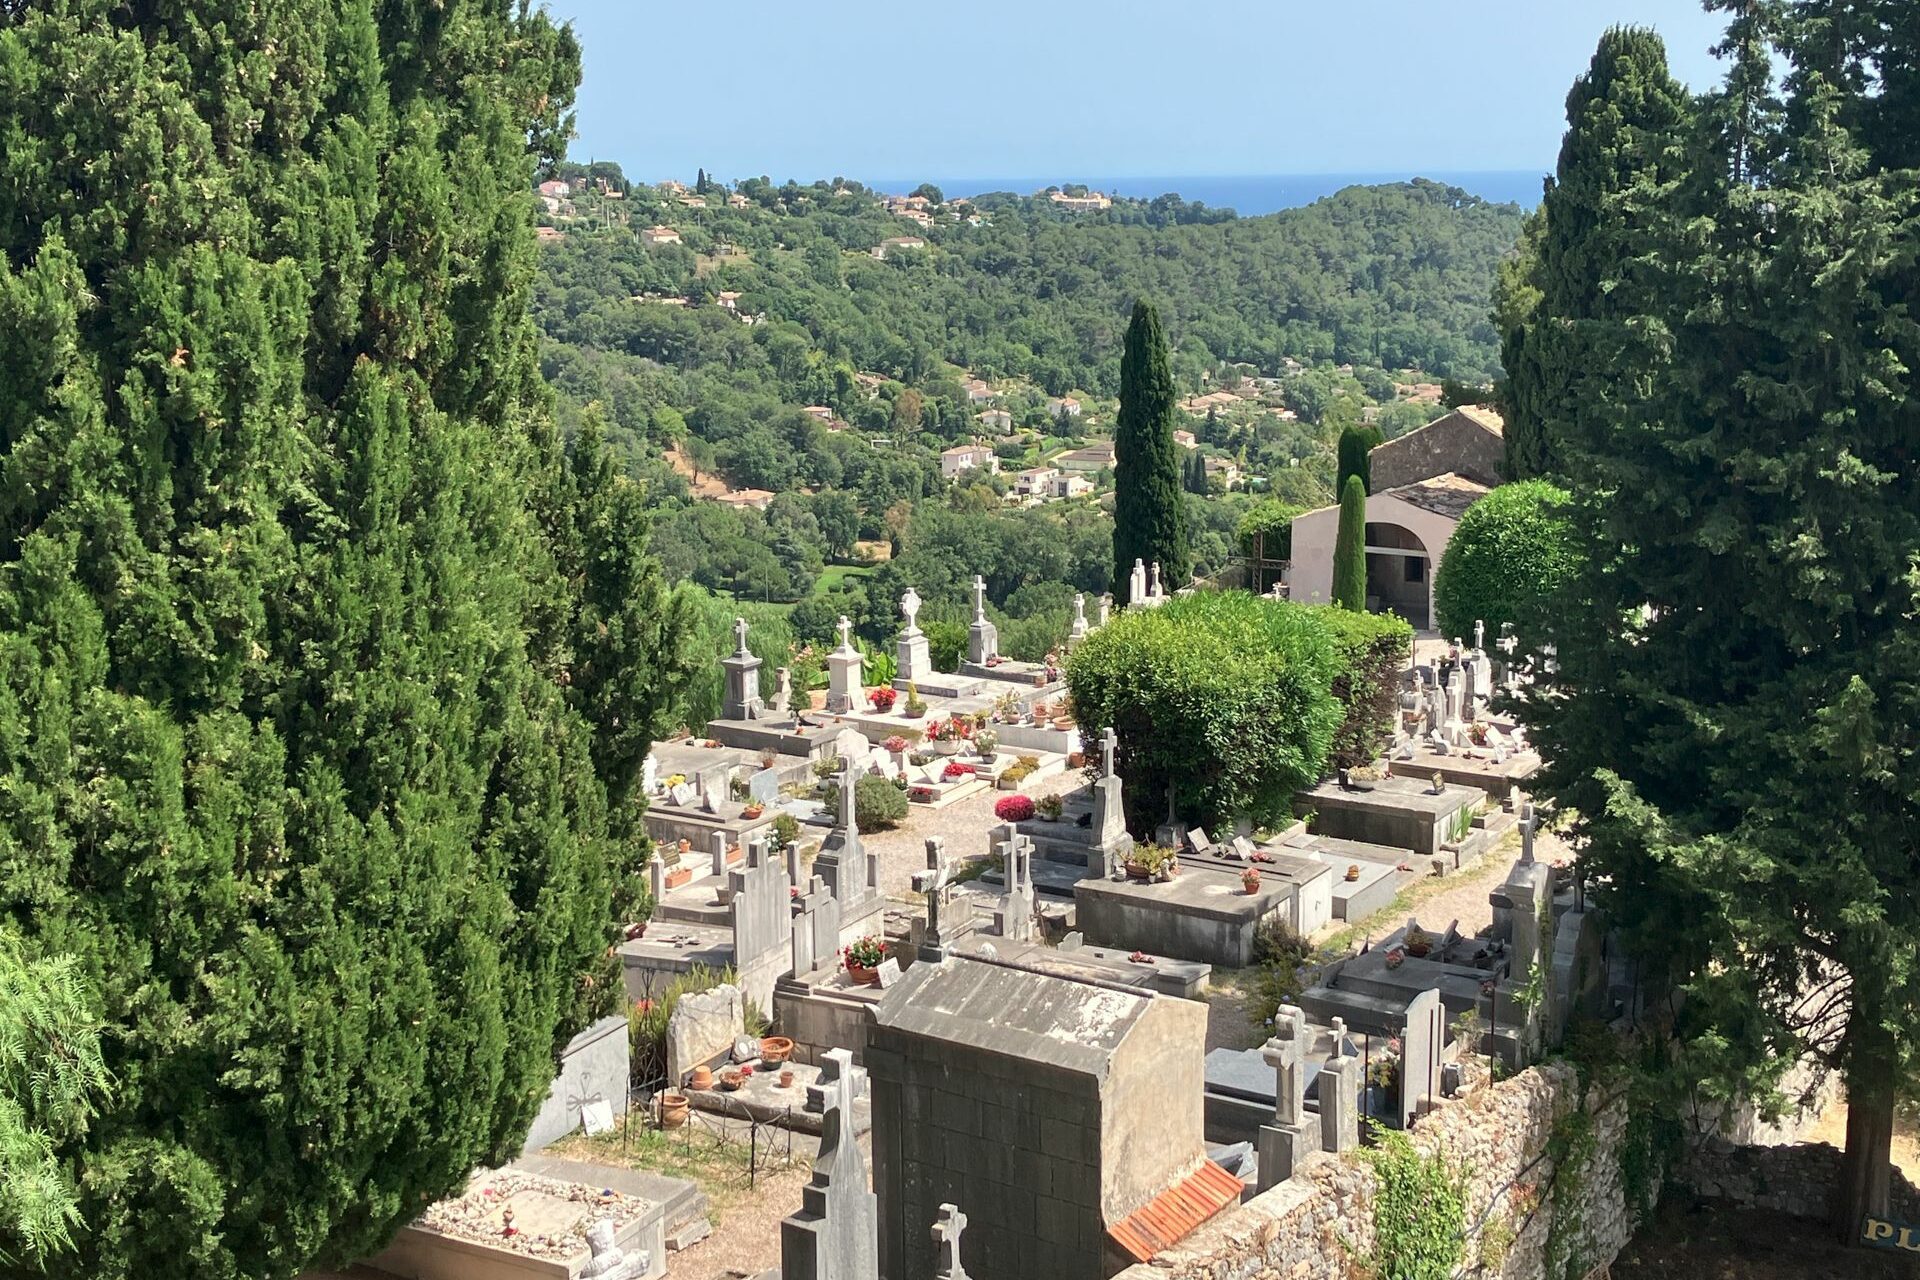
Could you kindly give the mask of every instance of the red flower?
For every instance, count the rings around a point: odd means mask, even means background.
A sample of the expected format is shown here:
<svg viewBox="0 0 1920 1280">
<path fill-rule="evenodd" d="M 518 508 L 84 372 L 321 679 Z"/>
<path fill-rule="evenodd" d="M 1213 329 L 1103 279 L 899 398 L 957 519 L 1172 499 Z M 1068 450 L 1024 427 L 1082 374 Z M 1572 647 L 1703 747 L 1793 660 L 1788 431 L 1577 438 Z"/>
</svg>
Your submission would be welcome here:
<svg viewBox="0 0 1920 1280">
<path fill-rule="evenodd" d="M 994 809 L 995 816 L 1004 822 L 1021 822 L 1031 819 L 1035 813 L 1035 804 L 1032 798 L 1016 793 L 1001 797 L 996 803 Z"/>
</svg>

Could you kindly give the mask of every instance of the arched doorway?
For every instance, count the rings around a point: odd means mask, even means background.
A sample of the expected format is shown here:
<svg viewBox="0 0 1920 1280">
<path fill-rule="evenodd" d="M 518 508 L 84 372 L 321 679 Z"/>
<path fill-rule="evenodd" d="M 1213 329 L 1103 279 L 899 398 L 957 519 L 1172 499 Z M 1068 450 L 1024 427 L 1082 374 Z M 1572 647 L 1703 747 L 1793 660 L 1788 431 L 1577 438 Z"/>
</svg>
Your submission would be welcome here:
<svg viewBox="0 0 1920 1280">
<path fill-rule="evenodd" d="M 1427 549 L 1417 535 L 1402 525 L 1384 522 L 1369 522 L 1366 528 L 1367 608 L 1374 612 L 1391 612 L 1405 619 L 1419 631 L 1431 627 L 1431 592 L 1433 565 Z"/>
</svg>

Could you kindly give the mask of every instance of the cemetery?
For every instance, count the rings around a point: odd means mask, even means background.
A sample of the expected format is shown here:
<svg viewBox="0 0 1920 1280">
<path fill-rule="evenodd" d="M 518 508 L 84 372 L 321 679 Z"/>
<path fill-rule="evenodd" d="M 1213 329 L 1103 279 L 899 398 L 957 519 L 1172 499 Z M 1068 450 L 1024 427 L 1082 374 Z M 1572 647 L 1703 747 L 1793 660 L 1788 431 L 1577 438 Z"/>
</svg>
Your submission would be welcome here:
<svg viewBox="0 0 1920 1280">
<path fill-rule="evenodd" d="M 617 948 L 630 1000 L 644 1001 L 705 970 L 728 981 L 677 996 L 651 1078 L 596 1085 L 632 1125 L 743 1124 L 818 1144 L 810 1178 L 780 1232 L 780 1277 L 840 1280 L 1129 1276 L 1140 1266 L 1223 1252 L 1183 1253 L 1241 1211 L 1275 1222 L 1332 1193 L 1350 1199 L 1353 1158 L 1388 1132 L 1437 1133 L 1451 1110 L 1520 1107 L 1538 1127 L 1540 1061 L 1578 1020 L 1608 1021 L 1635 998 L 1575 880 L 1535 855 L 1542 818 L 1523 791 L 1541 761 L 1501 699 L 1527 677 L 1504 635 L 1496 663 L 1475 643 L 1417 662 L 1409 641 L 1377 628 L 1349 646 L 1344 688 L 1377 690 L 1368 701 L 1246 705 L 1235 732 L 1270 742 L 1283 762 L 1302 725 L 1337 729 L 1255 794 L 1207 790 L 1208 761 L 1169 762 L 1108 692 L 1080 684 L 1074 652 L 1102 647 L 1108 628 L 1179 626 L 1211 603 L 1158 589 L 1153 567 L 1138 566 L 1136 608 L 1088 619 L 1081 601 L 1066 662 L 1004 662 L 982 606 L 958 672 L 932 670 L 912 591 L 902 600 L 896 680 L 870 688 L 844 626 L 819 706 L 802 706 L 783 677 L 769 702 L 743 635 L 725 662 L 728 711 L 698 738 L 658 744 L 648 764 L 651 911 Z M 389 1259 L 398 1274 L 437 1276 L 443 1254 L 478 1274 L 657 1275 L 659 1213 L 608 1192 L 609 1226 L 567 1216 L 580 1194 L 509 1169 L 409 1228 Z M 1319 959 L 1251 1044 L 1212 1044 L 1208 1030 L 1216 976 L 1256 972 L 1270 938 L 1324 939 L 1346 928 L 1358 949 Z M 1483 929 L 1385 914 L 1405 892 L 1461 876 L 1517 842 L 1517 857 L 1486 895 Z M 593 1082 L 585 1046 L 573 1046 L 539 1132 L 613 1118 L 579 1102 Z M 451 1228 L 509 1207 L 541 1233 L 539 1249 Z M 882 892 L 883 862 L 916 843 L 909 898 Z M 1280 603 L 1278 643 L 1315 616 Z M 862 809 L 904 792 L 906 817 L 868 817 Z M 939 817 L 993 810 L 970 829 Z M 480 1271 L 480 1249 L 502 1254 L 499 1271 Z"/>
</svg>

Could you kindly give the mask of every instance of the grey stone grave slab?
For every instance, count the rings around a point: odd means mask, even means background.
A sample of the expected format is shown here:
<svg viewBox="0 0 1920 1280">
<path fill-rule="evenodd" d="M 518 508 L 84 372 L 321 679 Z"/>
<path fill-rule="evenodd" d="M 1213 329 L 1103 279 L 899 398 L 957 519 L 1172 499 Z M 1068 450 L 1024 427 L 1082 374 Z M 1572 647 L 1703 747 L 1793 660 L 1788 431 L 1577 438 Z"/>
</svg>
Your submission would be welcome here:
<svg viewBox="0 0 1920 1280">
<path fill-rule="evenodd" d="M 780 798 L 781 785 L 779 771 L 772 769 L 763 769 L 752 774 L 748 780 L 749 799 L 764 805 L 775 802 Z"/>
</svg>

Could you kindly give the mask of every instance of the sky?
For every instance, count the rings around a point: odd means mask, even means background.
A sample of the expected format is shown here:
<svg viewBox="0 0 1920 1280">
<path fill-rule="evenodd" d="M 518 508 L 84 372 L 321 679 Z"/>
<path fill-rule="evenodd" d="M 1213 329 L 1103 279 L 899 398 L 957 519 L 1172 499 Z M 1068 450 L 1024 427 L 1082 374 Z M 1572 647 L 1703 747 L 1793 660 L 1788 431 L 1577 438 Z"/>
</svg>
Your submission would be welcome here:
<svg viewBox="0 0 1920 1280">
<path fill-rule="evenodd" d="M 862 0 L 737 0 L 725 6 L 638 0 L 546 0 L 555 17 L 573 22 L 585 50 L 574 160 L 615 159 L 633 180 L 690 179 L 699 165 L 720 179 L 926 178 L 1462 172 L 1551 168 L 1564 124 L 1564 97 L 1605 27 L 1618 23 L 1650 25 L 1665 35 L 1675 75 L 1699 89 L 1720 78 L 1709 52 L 1720 25 L 1693 0 L 980 0 L 960 4 Z"/>
</svg>

